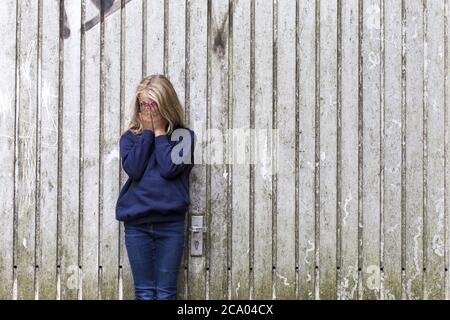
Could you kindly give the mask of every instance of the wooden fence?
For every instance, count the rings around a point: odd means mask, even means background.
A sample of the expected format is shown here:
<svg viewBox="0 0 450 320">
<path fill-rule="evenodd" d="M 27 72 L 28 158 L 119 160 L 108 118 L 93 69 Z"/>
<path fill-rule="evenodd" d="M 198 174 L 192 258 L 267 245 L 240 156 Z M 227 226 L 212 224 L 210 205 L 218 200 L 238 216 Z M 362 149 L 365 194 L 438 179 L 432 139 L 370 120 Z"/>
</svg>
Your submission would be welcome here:
<svg viewBox="0 0 450 320">
<path fill-rule="evenodd" d="M 441 299 L 449 297 L 449 133 L 449 0 L 128 0 L 102 1 L 106 10 L 99 10 L 100 0 L 1 0 L 0 5 L 0 275 L 0 299 L 133 299 L 132 279 L 123 241 L 123 225 L 114 220 L 115 205 L 119 190 L 127 178 L 119 163 L 118 138 L 129 122 L 131 98 L 141 77 L 156 73 L 166 74 L 175 86 L 190 124 L 198 123 L 197 131 L 260 128 L 277 128 L 278 138 L 269 158 L 272 171 L 257 163 L 197 163 L 191 175 L 191 205 L 186 222 L 186 245 L 179 280 L 179 298 L 198 299 Z M 203 236 L 203 255 L 191 255 L 190 218 L 203 215 L 207 229 Z M 226 160 L 236 141 L 225 137 L 223 145 L 217 144 Z M 208 141 L 196 145 L 196 161 L 208 156 Z"/>
</svg>

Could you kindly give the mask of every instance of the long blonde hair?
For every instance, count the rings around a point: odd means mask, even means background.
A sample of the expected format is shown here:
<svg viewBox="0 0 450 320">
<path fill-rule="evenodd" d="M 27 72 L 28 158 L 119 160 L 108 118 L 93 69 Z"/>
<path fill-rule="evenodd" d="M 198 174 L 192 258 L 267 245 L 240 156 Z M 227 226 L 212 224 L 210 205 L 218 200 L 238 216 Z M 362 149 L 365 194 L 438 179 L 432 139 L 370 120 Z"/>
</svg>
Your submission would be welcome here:
<svg viewBox="0 0 450 320">
<path fill-rule="evenodd" d="M 140 106 L 139 101 L 141 97 L 147 97 L 154 100 L 162 117 L 168 121 L 168 127 L 166 130 L 166 134 L 171 134 L 175 127 L 176 126 L 184 128 L 188 128 L 184 119 L 184 112 L 175 89 L 169 79 L 163 75 L 159 74 L 153 74 L 142 79 L 137 88 L 131 103 L 132 115 L 127 131 L 129 130 L 134 134 L 141 134 L 143 130 L 143 126 L 139 118 Z"/>
</svg>

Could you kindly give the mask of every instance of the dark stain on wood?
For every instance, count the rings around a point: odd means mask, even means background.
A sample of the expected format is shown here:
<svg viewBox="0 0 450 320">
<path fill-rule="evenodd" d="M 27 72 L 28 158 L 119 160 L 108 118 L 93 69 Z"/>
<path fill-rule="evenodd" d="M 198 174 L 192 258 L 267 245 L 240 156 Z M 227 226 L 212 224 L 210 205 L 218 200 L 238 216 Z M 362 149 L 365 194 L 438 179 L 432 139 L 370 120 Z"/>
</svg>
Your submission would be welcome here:
<svg viewBox="0 0 450 320">
<path fill-rule="evenodd" d="M 99 13 L 91 19 L 85 23 L 85 31 L 90 29 L 100 22 L 100 18 L 102 13 L 107 16 L 121 8 L 122 0 L 90 0 L 99 11 Z M 71 34 L 71 30 L 69 24 L 67 13 L 64 7 L 63 26 L 64 24 L 63 31 L 63 35 L 64 39 L 68 39 Z M 132 0 L 125 0 L 123 4 L 127 3 Z M 55 0 L 60 1 L 62 0 Z"/>
<path fill-rule="evenodd" d="M 214 31 L 213 48 L 212 46 L 213 51 L 218 57 L 223 58 L 225 55 L 227 45 L 228 35 L 229 32 L 232 32 L 232 13 L 234 10 L 234 8 L 238 1 L 236 1 L 234 7 L 231 3 L 226 13 L 220 26 L 218 24 L 214 19 L 215 17 L 213 12 L 211 12 L 212 16 L 213 22 L 216 28 Z M 230 21 L 229 25 L 226 21 Z M 231 14 L 231 19 L 230 17 Z"/>
<path fill-rule="evenodd" d="M 220 57 L 223 57 L 225 54 L 226 43 L 226 39 L 224 36 L 223 30 L 217 30 L 217 31 L 214 37 L 213 48 L 214 53 Z"/>
</svg>

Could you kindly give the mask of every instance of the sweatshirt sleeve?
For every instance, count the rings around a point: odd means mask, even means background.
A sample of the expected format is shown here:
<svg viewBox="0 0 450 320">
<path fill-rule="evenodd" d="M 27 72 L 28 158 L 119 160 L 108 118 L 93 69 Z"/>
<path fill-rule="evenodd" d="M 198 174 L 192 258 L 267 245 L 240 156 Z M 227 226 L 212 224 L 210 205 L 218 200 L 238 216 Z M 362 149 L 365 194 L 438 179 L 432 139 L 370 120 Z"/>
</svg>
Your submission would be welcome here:
<svg viewBox="0 0 450 320">
<path fill-rule="evenodd" d="M 120 140 L 120 151 L 122 166 L 124 170 L 130 178 L 137 180 L 141 178 L 146 167 L 150 156 L 152 146 L 154 142 L 154 132 L 150 130 L 143 130 L 142 134 L 137 137 L 132 137 L 133 133 L 128 132 L 123 135 Z"/>
<path fill-rule="evenodd" d="M 182 134 L 179 140 L 170 142 L 168 135 L 160 135 L 155 137 L 155 150 L 156 160 L 160 168 L 160 175 L 167 179 L 173 179 L 186 170 L 190 171 L 194 165 L 194 153 L 195 135 L 193 131 L 188 129 L 176 129 L 179 130 L 187 130 L 188 134 Z M 187 154 L 184 154 L 185 150 Z"/>
</svg>

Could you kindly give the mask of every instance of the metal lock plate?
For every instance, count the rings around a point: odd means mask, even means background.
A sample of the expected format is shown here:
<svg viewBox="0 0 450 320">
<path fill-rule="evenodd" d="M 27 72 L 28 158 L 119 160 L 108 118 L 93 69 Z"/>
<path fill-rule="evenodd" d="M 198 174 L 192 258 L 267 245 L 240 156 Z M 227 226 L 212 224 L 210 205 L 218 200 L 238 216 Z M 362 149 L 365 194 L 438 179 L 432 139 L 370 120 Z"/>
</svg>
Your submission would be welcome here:
<svg viewBox="0 0 450 320">
<path fill-rule="evenodd" d="M 190 255 L 193 256 L 199 256 L 203 255 L 203 233 L 206 232 L 206 228 L 204 225 L 204 217 L 202 216 L 196 215 L 192 215 L 191 218 L 191 226 L 189 229 L 191 233 L 191 238 Z"/>
</svg>

